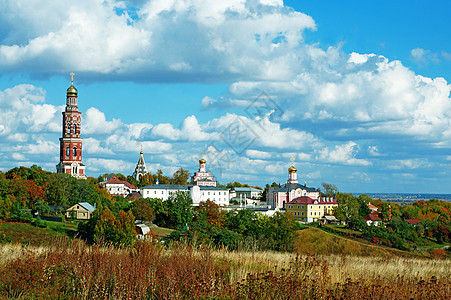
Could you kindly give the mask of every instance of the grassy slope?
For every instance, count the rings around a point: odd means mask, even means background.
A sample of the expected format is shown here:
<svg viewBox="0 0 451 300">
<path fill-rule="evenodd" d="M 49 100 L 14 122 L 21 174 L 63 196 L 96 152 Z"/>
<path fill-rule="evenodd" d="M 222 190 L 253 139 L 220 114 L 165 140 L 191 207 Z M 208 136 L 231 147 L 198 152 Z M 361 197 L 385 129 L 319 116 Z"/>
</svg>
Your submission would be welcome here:
<svg viewBox="0 0 451 300">
<path fill-rule="evenodd" d="M 367 243 L 331 234 L 317 228 L 310 227 L 299 231 L 295 245 L 295 252 L 303 254 L 317 254 L 328 255 L 332 254 L 341 255 L 371 256 L 386 257 L 391 257 L 395 256 L 402 257 L 419 257 L 419 254 L 412 253 L 382 246 Z"/>
<path fill-rule="evenodd" d="M 35 246 L 46 245 L 50 245 L 54 243 L 56 239 L 61 238 L 67 238 L 67 233 L 68 229 L 59 227 L 53 224 L 49 224 L 49 226 L 55 228 L 53 229 L 61 228 L 61 230 L 53 230 L 49 228 L 41 228 L 33 226 L 30 224 L 24 223 L 7 222 L 3 223 L 0 223 L 0 233 L 5 235 L 6 237 L 10 239 L 12 243 L 16 243 L 27 244 Z"/>
<path fill-rule="evenodd" d="M 331 234 L 317 228 L 312 227 L 308 227 L 299 231 L 295 245 L 295 252 L 302 254 L 341 255 L 367 256 L 384 257 L 419 257 L 419 254 L 408 252 L 364 242 Z M 59 237 L 65 237 L 67 232 L 72 236 L 76 229 L 76 225 L 63 223 L 65 224 L 49 222 L 48 224 L 50 228 L 41 228 L 35 227 L 29 224 L 19 223 L 0 223 L 0 234 L 4 234 L 14 243 L 19 243 L 28 244 L 36 246 L 41 245 L 51 245 Z M 151 227 L 152 232 L 159 237 L 169 235 L 173 230 L 165 228 L 155 227 Z"/>
</svg>

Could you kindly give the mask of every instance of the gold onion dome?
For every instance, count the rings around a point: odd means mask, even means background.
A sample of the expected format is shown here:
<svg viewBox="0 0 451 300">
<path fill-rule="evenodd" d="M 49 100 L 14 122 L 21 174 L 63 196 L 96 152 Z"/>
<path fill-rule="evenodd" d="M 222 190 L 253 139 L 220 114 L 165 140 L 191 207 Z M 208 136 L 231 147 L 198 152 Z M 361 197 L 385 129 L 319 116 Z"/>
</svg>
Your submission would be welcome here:
<svg viewBox="0 0 451 300">
<path fill-rule="evenodd" d="M 296 172 L 297 170 L 293 165 L 287 170 L 290 172 Z"/>
<path fill-rule="evenodd" d="M 205 164 L 206 162 L 206 160 L 202 157 L 199 161 L 200 164 Z"/>
<path fill-rule="evenodd" d="M 76 96 L 78 92 L 77 90 L 73 85 L 72 83 L 71 85 L 67 90 L 67 95 L 70 96 Z"/>
</svg>

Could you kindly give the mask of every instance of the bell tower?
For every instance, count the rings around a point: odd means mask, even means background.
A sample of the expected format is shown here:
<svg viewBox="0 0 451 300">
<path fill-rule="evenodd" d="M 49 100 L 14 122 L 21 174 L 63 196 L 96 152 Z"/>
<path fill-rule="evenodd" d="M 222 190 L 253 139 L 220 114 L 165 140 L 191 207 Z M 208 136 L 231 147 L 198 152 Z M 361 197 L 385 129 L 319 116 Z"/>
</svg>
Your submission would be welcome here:
<svg viewBox="0 0 451 300">
<path fill-rule="evenodd" d="M 74 73 L 71 73 L 71 86 L 67 89 L 66 96 L 66 104 L 65 111 L 61 113 L 63 115 L 62 138 L 60 138 L 60 163 L 56 166 L 57 170 L 57 173 L 63 173 L 70 174 L 74 177 L 82 179 L 86 179 L 85 172 L 85 165 L 82 164 L 82 149 L 81 126 L 81 112 L 78 111 L 78 92 L 73 83 L 74 81 Z"/>
</svg>

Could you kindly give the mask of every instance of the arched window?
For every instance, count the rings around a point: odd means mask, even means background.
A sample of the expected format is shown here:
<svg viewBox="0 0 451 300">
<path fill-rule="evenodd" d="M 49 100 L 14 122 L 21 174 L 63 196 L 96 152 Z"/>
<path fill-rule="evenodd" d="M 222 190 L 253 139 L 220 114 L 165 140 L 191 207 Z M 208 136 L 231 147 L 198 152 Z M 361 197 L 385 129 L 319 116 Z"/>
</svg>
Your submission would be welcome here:
<svg viewBox="0 0 451 300">
<path fill-rule="evenodd" d="M 66 149 L 66 156 L 69 156 L 70 154 L 70 149 L 68 146 Z"/>
<path fill-rule="evenodd" d="M 73 124 L 73 133 L 76 134 L 77 134 L 76 128 L 76 124 Z"/>
<path fill-rule="evenodd" d="M 77 156 L 77 150 L 75 146 L 73 149 L 73 156 Z"/>
<path fill-rule="evenodd" d="M 67 134 L 70 134 L 71 132 L 71 127 L 69 123 L 67 126 Z"/>
</svg>

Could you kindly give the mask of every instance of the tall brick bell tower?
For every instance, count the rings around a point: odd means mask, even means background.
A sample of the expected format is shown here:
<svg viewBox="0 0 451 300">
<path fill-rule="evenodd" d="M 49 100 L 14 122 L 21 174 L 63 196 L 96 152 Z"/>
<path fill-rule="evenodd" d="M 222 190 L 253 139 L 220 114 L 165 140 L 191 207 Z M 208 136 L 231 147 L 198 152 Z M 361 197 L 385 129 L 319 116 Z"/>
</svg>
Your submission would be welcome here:
<svg viewBox="0 0 451 300">
<path fill-rule="evenodd" d="M 73 79 L 74 73 L 71 73 L 71 86 L 67 89 L 66 98 L 66 107 L 64 112 L 62 112 L 63 117 L 62 138 L 60 138 L 60 163 L 56 166 L 57 170 L 57 173 L 63 173 L 70 174 L 74 177 L 82 179 L 86 179 L 85 172 L 85 165 L 82 164 L 82 139 L 80 134 L 81 130 L 81 114 L 78 110 L 77 102 L 78 98 L 78 92 L 73 83 Z"/>
</svg>

